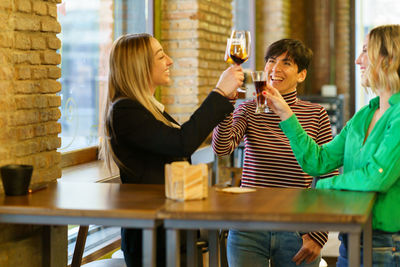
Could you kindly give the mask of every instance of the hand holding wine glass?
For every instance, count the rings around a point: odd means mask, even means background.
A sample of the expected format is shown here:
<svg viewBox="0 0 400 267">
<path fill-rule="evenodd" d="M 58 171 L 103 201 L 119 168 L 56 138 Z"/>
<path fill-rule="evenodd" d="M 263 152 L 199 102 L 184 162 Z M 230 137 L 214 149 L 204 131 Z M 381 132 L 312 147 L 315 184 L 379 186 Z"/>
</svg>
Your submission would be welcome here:
<svg viewBox="0 0 400 267">
<path fill-rule="evenodd" d="M 266 99 L 267 97 L 268 99 L 269 105 L 273 112 L 280 117 L 281 120 L 283 121 L 287 119 L 293 115 L 293 112 L 285 100 L 277 89 L 273 87 L 269 84 L 266 84 L 266 88 L 262 93 Z"/>
<path fill-rule="evenodd" d="M 228 63 L 233 64 L 241 65 L 243 63 L 247 61 L 250 55 L 251 39 L 250 32 L 241 30 L 233 30 L 231 34 L 230 38 L 228 38 L 227 43 L 224 60 Z M 238 92 L 244 92 L 246 91 L 238 87 Z"/>
<path fill-rule="evenodd" d="M 241 85 L 242 84 L 244 79 L 244 76 L 241 65 L 234 65 L 232 66 L 231 66 L 222 73 L 216 86 L 217 89 L 221 91 L 223 95 L 231 99 L 233 99 L 237 97 L 237 87 Z"/>
</svg>

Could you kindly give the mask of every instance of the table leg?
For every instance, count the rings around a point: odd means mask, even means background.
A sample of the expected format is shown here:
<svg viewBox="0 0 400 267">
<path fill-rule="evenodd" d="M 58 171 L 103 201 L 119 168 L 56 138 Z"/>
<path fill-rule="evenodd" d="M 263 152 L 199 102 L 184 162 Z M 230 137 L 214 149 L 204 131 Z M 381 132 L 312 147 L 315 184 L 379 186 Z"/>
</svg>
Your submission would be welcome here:
<svg viewBox="0 0 400 267">
<path fill-rule="evenodd" d="M 187 261 L 187 266 L 197 266 L 198 258 L 199 256 L 197 252 L 197 230 L 188 230 L 186 231 L 187 239 L 187 245 L 186 243 L 187 249 L 187 253 L 186 257 Z"/>
<path fill-rule="evenodd" d="M 218 235 L 219 231 L 217 230 L 209 230 L 208 234 L 209 250 L 209 266 L 212 267 L 218 267 L 220 266 L 219 261 L 219 233 Z"/>
<path fill-rule="evenodd" d="M 43 257 L 42 261 L 42 267 L 51 267 L 51 226 L 43 226 L 43 232 L 42 249 L 42 253 Z"/>
<path fill-rule="evenodd" d="M 143 266 L 151 266 L 155 267 L 156 265 L 156 229 L 152 228 L 150 229 L 143 229 L 143 236 L 142 241 L 143 249 L 142 256 Z"/>
<path fill-rule="evenodd" d="M 67 237 L 67 226 L 61 226 L 52 225 L 48 226 L 43 226 L 42 247 L 42 252 L 43 258 L 42 267 L 60 267 L 67 266 L 67 249 L 68 251 L 67 244 L 67 240 L 63 237 Z"/>
<path fill-rule="evenodd" d="M 167 267 L 180 267 L 180 239 L 179 230 L 173 229 L 168 229 L 166 230 L 167 244 Z"/>
<path fill-rule="evenodd" d="M 348 255 L 349 265 L 347 266 L 360 266 L 360 234 L 358 233 L 348 233 Z"/>
<path fill-rule="evenodd" d="M 372 267 L 372 216 L 370 215 L 364 227 L 363 232 L 363 259 L 364 267 Z"/>
</svg>

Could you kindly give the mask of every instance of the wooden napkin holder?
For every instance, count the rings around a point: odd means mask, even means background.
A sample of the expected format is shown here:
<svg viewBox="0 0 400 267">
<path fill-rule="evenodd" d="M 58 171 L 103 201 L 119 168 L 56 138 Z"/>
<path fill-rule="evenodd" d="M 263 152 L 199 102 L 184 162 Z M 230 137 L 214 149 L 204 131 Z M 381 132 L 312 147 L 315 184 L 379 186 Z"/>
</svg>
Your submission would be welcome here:
<svg viewBox="0 0 400 267">
<path fill-rule="evenodd" d="M 202 164 L 192 165 L 185 161 L 179 161 L 178 162 L 174 162 L 165 165 L 165 187 L 166 197 L 172 199 L 181 201 L 188 200 L 202 199 L 208 197 L 208 167 L 206 164 Z"/>
</svg>

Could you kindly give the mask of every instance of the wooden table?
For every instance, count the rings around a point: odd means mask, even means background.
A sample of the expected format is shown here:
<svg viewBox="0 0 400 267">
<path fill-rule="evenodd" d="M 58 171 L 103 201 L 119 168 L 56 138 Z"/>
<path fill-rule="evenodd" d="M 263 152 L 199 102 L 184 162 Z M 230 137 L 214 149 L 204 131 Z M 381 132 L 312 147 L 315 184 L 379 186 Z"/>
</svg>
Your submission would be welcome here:
<svg viewBox="0 0 400 267">
<path fill-rule="evenodd" d="M 144 266 L 155 266 L 156 227 L 162 223 L 157 218 L 157 212 L 165 203 L 164 185 L 141 185 L 101 183 L 58 183 L 54 182 L 46 189 L 24 196 L 11 196 L 0 195 L 0 223 L 32 224 L 49 225 L 65 225 L 70 224 L 87 225 L 91 224 L 137 228 L 143 228 L 143 258 Z"/>
<path fill-rule="evenodd" d="M 256 192 L 240 194 L 223 193 L 213 188 L 209 192 L 209 196 L 206 200 L 180 202 L 168 201 L 166 206 L 159 212 L 159 218 L 164 219 L 164 226 L 167 230 L 167 266 L 180 266 L 179 257 L 179 229 L 189 230 L 201 228 L 212 230 L 223 229 L 289 231 L 339 231 L 349 233 L 349 266 L 360 266 L 360 235 L 363 231 L 364 243 L 364 266 L 371 266 L 372 258 L 372 238 L 371 213 L 375 198 L 375 193 L 367 193 L 331 190 L 263 188 L 259 188 Z M 210 266 L 219 266 L 216 234 L 214 233 L 209 241 L 210 245 Z"/>
</svg>

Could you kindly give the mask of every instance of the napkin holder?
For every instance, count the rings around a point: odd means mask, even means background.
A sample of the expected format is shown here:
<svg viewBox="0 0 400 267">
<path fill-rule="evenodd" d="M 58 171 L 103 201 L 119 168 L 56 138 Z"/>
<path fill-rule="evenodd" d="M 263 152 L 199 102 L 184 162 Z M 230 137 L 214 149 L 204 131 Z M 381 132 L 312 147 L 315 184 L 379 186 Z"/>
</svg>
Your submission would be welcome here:
<svg viewBox="0 0 400 267">
<path fill-rule="evenodd" d="M 188 200 L 202 199 L 208 197 L 208 168 L 206 164 L 202 164 L 192 165 L 185 161 L 179 161 L 178 162 L 174 162 L 165 165 L 165 187 L 166 197 L 172 199 L 181 201 Z"/>
</svg>

